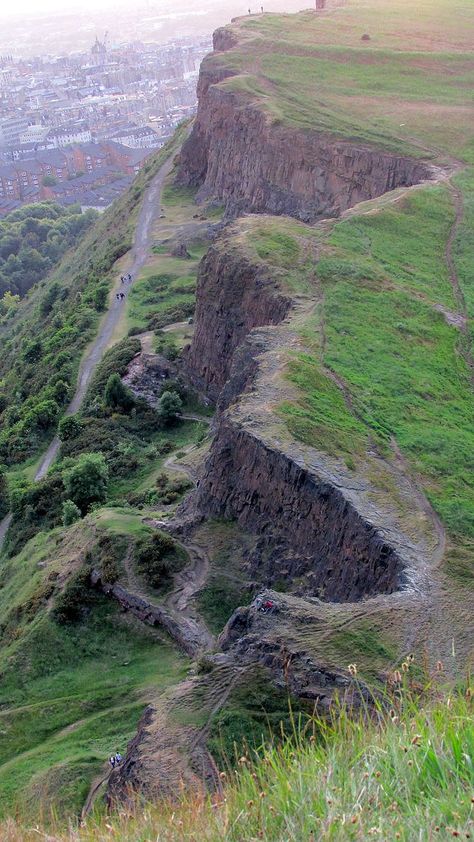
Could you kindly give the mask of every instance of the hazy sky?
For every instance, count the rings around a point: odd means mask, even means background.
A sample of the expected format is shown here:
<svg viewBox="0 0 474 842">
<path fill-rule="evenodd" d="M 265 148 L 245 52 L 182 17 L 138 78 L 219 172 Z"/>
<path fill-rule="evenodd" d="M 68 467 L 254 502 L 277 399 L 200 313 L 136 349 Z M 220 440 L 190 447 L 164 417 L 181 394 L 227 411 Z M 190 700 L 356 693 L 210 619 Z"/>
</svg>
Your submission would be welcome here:
<svg viewBox="0 0 474 842">
<path fill-rule="evenodd" d="M 10 15 L 39 14 L 43 15 L 52 13 L 85 10 L 89 9 L 96 11 L 102 9 L 107 9 L 112 6 L 123 5 L 122 2 L 115 0 L 38 0 L 15 0 L 11 2 L 4 0 L 0 4 L 0 16 Z M 154 0 L 153 4 L 155 8 L 167 4 L 162 4 Z"/>
</svg>

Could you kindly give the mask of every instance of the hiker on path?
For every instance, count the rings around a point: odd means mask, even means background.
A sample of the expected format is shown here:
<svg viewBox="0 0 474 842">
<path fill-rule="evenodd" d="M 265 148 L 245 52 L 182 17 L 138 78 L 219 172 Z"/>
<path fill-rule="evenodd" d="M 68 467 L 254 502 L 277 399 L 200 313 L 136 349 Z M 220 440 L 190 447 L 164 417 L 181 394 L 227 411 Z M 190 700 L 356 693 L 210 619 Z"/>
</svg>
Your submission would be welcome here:
<svg viewBox="0 0 474 842">
<path fill-rule="evenodd" d="M 132 277 L 130 273 L 128 273 L 128 281 L 130 282 L 132 281 Z"/>
<path fill-rule="evenodd" d="M 109 763 L 112 769 L 114 769 L 116 764 L 116 757 L 117 756 L 113 755 L 109 758 Z"/>
<path fill-rule="evenodd" d="M 115 755 L 114 760 L 115 758 L 115 765 L 120 765 L 121 762 L 123 758 L 120 752 L 117 752 Z"/>
</svg>

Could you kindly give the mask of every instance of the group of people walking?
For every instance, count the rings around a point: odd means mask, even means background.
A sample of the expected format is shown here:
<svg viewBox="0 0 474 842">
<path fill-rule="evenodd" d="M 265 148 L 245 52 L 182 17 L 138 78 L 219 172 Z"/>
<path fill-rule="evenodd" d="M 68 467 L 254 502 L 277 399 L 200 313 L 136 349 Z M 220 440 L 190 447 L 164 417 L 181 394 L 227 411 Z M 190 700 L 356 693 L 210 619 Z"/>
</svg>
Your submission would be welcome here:
<svg viewBox="0 0 474 842">
<path fill-rule="evenodd" d="M 122 284 L 129 283 L 131 283 L 132 279 L 131 273 L 127 273 L 129 274 L 123 275 L 120 278 Z M 116 295 L 116 299 L 120 301 L 124 300 L 126 296 L 125 293 L 121 292 L 117 292 Z"/>
<path fill-rule="evenodd" d="M 117 752 L 109 758 L 109 763 L 112 769 L 113 769 L 117 766 L 122 762 L 123 758 L 120 752 Z"/>
</svg>

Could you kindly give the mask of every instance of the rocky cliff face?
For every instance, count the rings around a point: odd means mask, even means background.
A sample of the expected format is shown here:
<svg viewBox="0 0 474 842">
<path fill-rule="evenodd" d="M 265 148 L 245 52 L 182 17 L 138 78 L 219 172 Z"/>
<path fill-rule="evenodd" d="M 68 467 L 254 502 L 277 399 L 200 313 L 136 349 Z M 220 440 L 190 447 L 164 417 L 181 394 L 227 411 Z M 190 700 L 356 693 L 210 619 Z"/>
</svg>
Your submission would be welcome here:
<svg viewBox="0 0 474 842">
<path fill-rule="evenodd" d="M 199 271 L 195 320 L 196 327 L 192 344 L 185 355 L 185 364 L 190 378 L 198 389 L 205 391 L 211 399 L 216 400 L 229 377 L 231 365 L 235 351 L 252 329 L 259 326 L 280 323 L 291 309 L 291 299 L 280 292 L 277 285 L 268 272 L 254 265 L 230 246 L 231 230 L 219 243 L 211 247 L 202 262 Z"/>
<path fill-rule="evenodd" d="M 237 425 L 230 414 L 221 419 L 196 498 L 197 508 L 208 516 L 236 519 L 243 528 L 260 536 L 260 542 L 250 561 L 250 573 L 262 582 L 290 587 L 297 581 L 303 593 L 317 594 L 331 601 L 354 601 L 380 593 L 391 593 L 400 586 L 403 564 L 395 549 L 387 543 L 375 526 L 365 520 L 341 491 L 314 470 L 300 465 L 285 453 L 271 447 L 255 433 Z"/>
<path fill-rule="evenodd" d="M 182 184 L 199 186 L 198 200 L 216 199 L 225 203 L 228 215 L 235 216 L 243 212 L 285 214 L 310 222 L 325 217 L 334 217 L 358 202 L 376 197 L 396 187 L 412 185 L 430 176 L 429 167 L 422 162 L 362 145 L 348 142 L 317 131 L 306 131 L 272 123 L 268 115 L 238 92 L 223 89 L 219 83 L 235 73 L 232 69 L 214 61 L 212 57 L 202 63 L 198 89 L 199 107 L 193 130 L 181 153 L 178 180 Z M 217 31 L 214 48 L 219 51 L 232 50 L 236 35 L 226 29 Z"/>
<path fill-rule="evenodd" d="M 258 261 L 254 265 L 243 247 L 234 244 L 239 238 L 239 227 L 236 223 L 211 249 L 202 264 L 199 276 L 195 335 L 184 359 L 188 377 L 218 403 L 214 440 L 197 489 L 180 513 L 186 521 L 192 511 L 198 518 L 221 517 L 237 521 L 244 530 L 258 536 L 255 549 L 248 555 L 248 574 L 251 579 L 299 594 L 316 595 L 333 602 L 356 601 L 378 594 L 389 594 L 401 587 L 408 568 L 413 569 L 417 551 L 408 551 L 409 541 L 363 497 L 367 489 L 315 451 L 304 453 L 299 443 L 284 441 L 273 429 L 278 421 L 272 408 L 281 402 L 278 385 L 288 346 L 300 343 L 288 317 L 296 316 L 299 305 L 279 289 L 279 282 Z"/>
</svg>

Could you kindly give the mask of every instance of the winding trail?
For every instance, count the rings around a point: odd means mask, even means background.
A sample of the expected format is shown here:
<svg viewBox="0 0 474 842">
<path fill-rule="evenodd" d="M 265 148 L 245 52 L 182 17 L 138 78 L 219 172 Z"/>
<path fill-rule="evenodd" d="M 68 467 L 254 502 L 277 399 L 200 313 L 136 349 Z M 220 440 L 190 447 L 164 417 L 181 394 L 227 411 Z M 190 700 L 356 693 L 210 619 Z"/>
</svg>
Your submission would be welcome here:
<svg viewBox="0 0 474 842">
<path fill-rule="evenodd" d="M 104 775 L 99 776 L 92 781 L 90 789 L 85 802 L 81 811 L 81 814 L 80 818 L 82 824 L 91 811 L 101 788 L 108 780 L 112 770 L 108 770 Z"/>
<path fill-rule="evenodd" d="M 78 411 L 86 394 L 92 375 L 105 352 L 116 328 L 123 316 L 123 303 L 116 299 L 116 291 L 122 286 L 118 276 L 111 292 L 111 304 L 101 324 L 95 339 L 86 351 L 81 363 L 75 393 L 64 415 L 71 415 Z M 133 278 L 137 275 L 147 260 L 153 232 L 153 223 L 160 211 L 161 194 L 165 179 L 171 171 L 176 151 L 173 151 L 170 156 L 160 168 L 144 195 L 137 222 L 134 243 L 131 253 L 131 263 L 128 270 Z M 60 438 L 56 435 L 43 455 L 34 477 L 35 481 L 43 480 L 56 458 L 60 447 Z M 0 550 L 2 546 L 12 518 L 11 512 L 0 521 Z"/>
<path fill-rule="evenodd" d="M 149 248 L 151 243 L 153 223 L 160 210 L 160 202 L 162 189 L 166 178 L 172 169 L 174 157 L 174 152 L 161 167 L 145 194 L 142 203 L 136 227 L 134 244 L 131 253 L 131 264 L 128 270 L 134 279 L 144 265 L 149 255 Z M 117 300 L 115 296 L 116 291 L 121 285 L 118 277 L 111 294 L 111 304 L 95 339 L 89 348 L 81 363 L 76 391 L 66 411 L 65 415 L 71 415 L 78 411 L 84 398 L 93 373 L 105 352 L 115 330 L 123 315 L 123 303 Z M 59 437 L 55 436 L 42 458 L 35 475 L 37 481 L 44 478 L 55 459 L 59 450 L 60 442 Z"/>
</svg>

